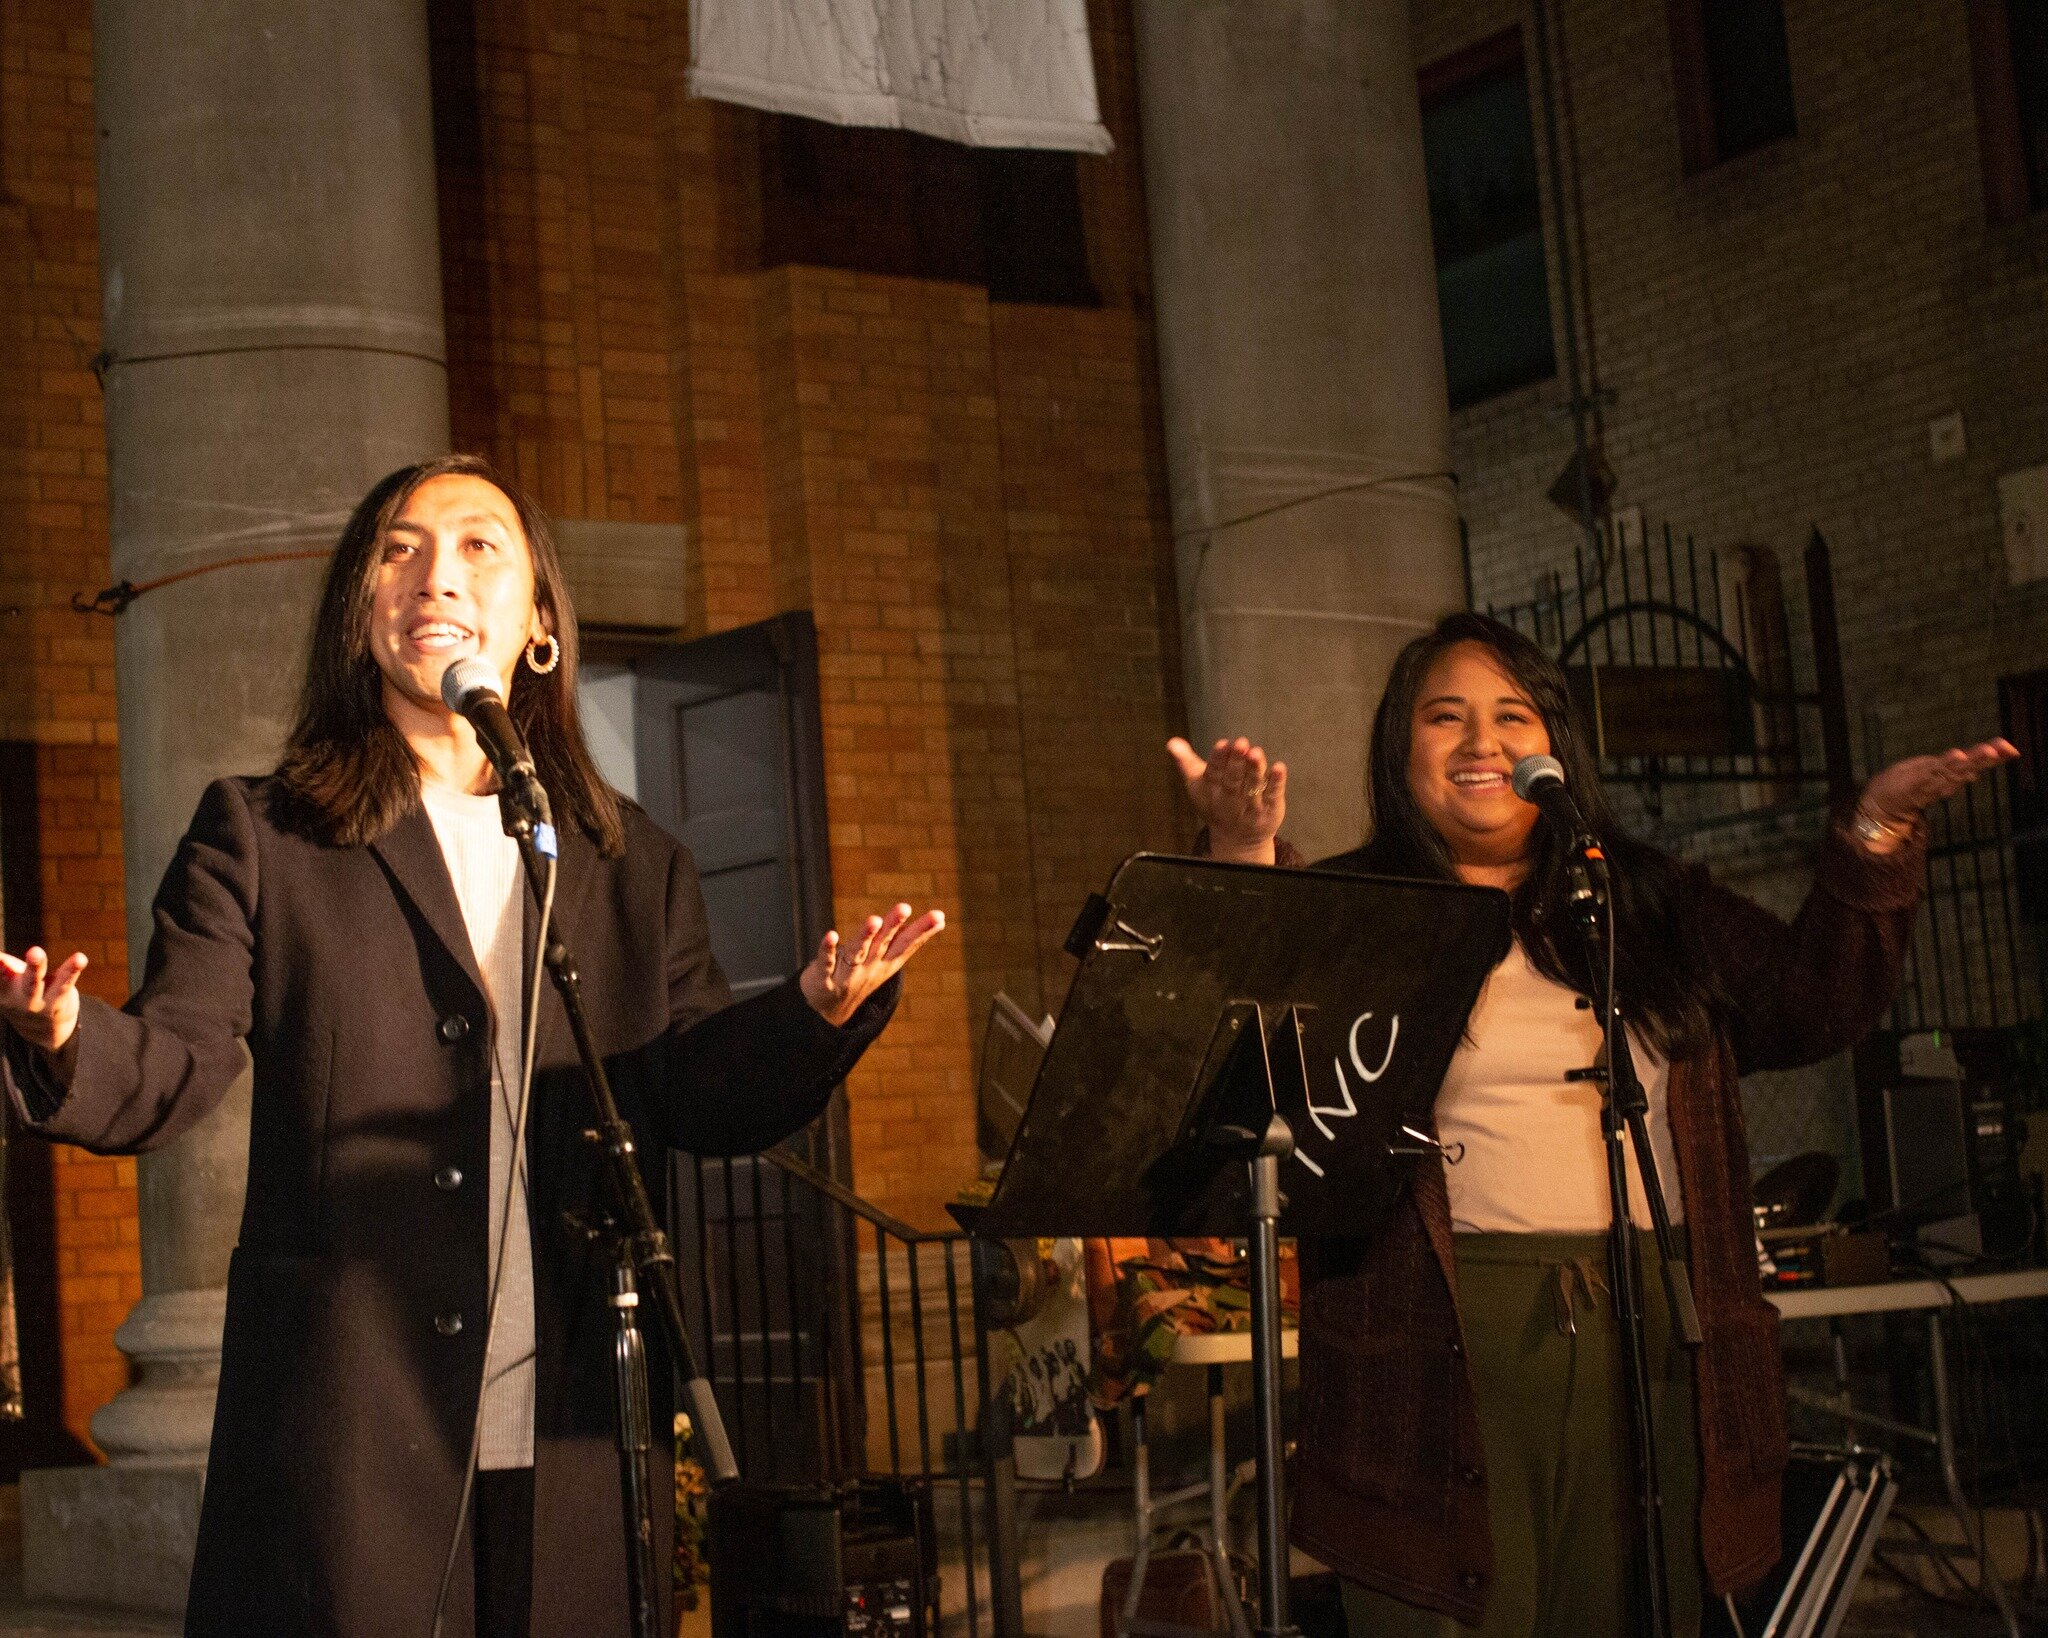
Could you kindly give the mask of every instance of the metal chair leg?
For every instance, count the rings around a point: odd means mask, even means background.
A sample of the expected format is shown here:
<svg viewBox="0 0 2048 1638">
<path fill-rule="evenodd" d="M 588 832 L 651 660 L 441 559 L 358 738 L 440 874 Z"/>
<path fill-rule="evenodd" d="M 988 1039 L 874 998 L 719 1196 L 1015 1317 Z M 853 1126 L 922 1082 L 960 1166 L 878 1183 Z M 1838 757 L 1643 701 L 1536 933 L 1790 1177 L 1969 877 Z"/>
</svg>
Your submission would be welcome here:
<svg viewBox="0 0 2048 1638">
<path fill-rule="evenodd" d="M 1251 1638 L 1249 1621 L 1238 1592 L 1235 1572 L 1230 1559 L 1230 1532 L 1228 1516 L 1230 1471 L 1227 1457 L 1224 1376 L 1221 1366 L 1211 1365 L 1206 1368 L 1210 1427 L 1209 1477 L 1212 1541 L 1211 1553 L 1219 1601 L 1227 1617 L 1234 1638 Z"/>
<path fill-rule="evenodd" d="M 1130 1399 L 1133 1431 L 1133 1482 L 1135 1539 L 1131 1575 L 1122 1608 L 1122 1621 L 1126 1628 L 1136 1620 L 1150 1555 L 1153 1507 L 1150 1488 L 1146 1395 L 1138 1392 Z"/>
<path fill-rule="evenodd" d="M 1979 1534 L 1960 1480 L 1954 1437 L 1941 1310 L 1929 1312 L 1930 1373 L 1936 1418 L 1936 1436 L 1942 1477 L 1951 1508 L 1969 1547 L 1979 1563 L 1981 1587 L 1989 1592 L 2010 1638 L 2022 1638 L 2015 1610 L 1991 1559 L 1987 1543 Z"/>
</svg>

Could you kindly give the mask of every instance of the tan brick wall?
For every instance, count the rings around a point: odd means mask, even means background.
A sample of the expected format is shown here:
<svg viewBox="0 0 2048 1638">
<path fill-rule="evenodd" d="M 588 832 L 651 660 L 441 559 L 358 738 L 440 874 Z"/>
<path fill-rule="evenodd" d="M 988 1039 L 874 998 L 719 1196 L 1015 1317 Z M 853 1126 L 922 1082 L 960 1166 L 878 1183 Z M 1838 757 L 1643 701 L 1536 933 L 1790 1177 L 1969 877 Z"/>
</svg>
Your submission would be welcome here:
<svg viewBox="0 0 2048 1638">
<path fill-rule="evenodd" d="M 86 989 L 116 1002 L 127 990 L 111 619 L 72 611 L 71 594 L 97 590 L 109 580 L 102 406 L 90 363 L 100 344 L 89 9 L 61 0 L 5 0 L 0 6 L 0 357 L 0 738 L 33 742 L 38 834 L 0 839 L 40 858 L 41 927 L 7 929 L 10 948 L 33 930 L 60 956 L 79 948 L 91 958 Z M 53 1156 L 53 1187 L 65 1426 L 83 1440 L 91 1413 L 126 1384 L 127 1369 L 111 1333 L 141 1294 L 134 1165 L 59 1146 Z"/>
<path fill-rule="evenodd" d="M 2048 460 L 2048 218 L 1987 226 L 1964 5 L 1958 0 L 1902 6 L 1879 0 L 1785 0 L 1798 135 L 1693 177 L 1681 175 L 1665 7 L 1628 0 L 1562 0 L 1579 181 L 1584 200 L 1586 294 L 1620 506 L 1635 504 L 1716 546 L 1759 543 L 1776 549 L 1802 626 L 1799 552 L 1816 523 L 1832 543 L 1852 724 L 1874 711 L 1892 756 L 1995 728 L 1995 676 L 2048 662 L 2048 590 L 2007 585 L 1997 514 L 1997 474 Z M 1561 381 L 1507 394 L 1454 417 L 1454 448 L 1479 600 L 1521 601 L 1538 573 L 1569 562 L 1576 526 L 1542 497 L 1572 449 Z M 1516 0 L 1415 0 L 1415 59 L 1422 65 L 1525 17 Z M 1965 416 L 1968 456 L 1947 465 L 1930 460 L 1927 422 L 1954 410 Z"/>
<path fill-rule="evenodd" d="M 606 491 L 601 503 L 690 528 L 692 631 L 714 631 L 807 606 L 819 630 L 834 885 L 842 920 L 902 898 L 944 906 L 954 927 L 914 968 L 903 1008 L 850 1085 L 856 1185 L 889 1208 L 924 1223 L 973 1171 L 972 1076 L 982 1017 L 999 986 L 1028 1007 L 1057 1008 L 1071 965 L 1057 948 L 1080 901 L 1126 852 L 1186 839 L 1160 744 L 1179 718 L 1166 533 L 1125 7 L 1097 7 L 1097 61 L 1117 155 L 1081 164 L 1098 311 L 992 306 L 979 288 L 802 268 L 759 269 L 758 117 L 680 95 L 682 11 L 631 0 L 584 6 L 576 29 L 553 28 L 514 0 L 478 0 L 473 37 L 441 37 L 437 84 L 475 82 L 462 162 L 442 169 L 457 440 L 510 461 L 551 507 L 591 507 L 599 492 L 567 475 L 615 468 L 620 424 L 656 459 L 655 425 L 673 428 L 675 482 Z M 652 237 L 595 253 L 615 212 L 650 225 Z M 665 423 L 651 409 L 657 353 L 667 358 Z"/>
<path fill-rule="evenodd" d="M 2048 664 L 2048 588 L 2008 585 L 1998 521 L 1997 474 L 2048 460 L 2048 218 L 1988 225 L 1963 0 L 1900 6 L 1881 0 L 1785 0 L 1797 135 L 1688 178 L 1682 172 L 1665 6 L 1625 0 L 1561 0 L 1571 121 L 1563 152 L 1584 204 L 1580 297 L 1598 367 L 1617 500 L 1712 546 L 1768 545 L 1783 569 L 1796 652 L 1807 648 L 1801 550 L 1817 525 L 1832 547 L 1852 742 L 1860 768 L 1871 722 L 1888 760 L 1996 730 L 1996 677 Z M 1478 601 L 1522 602 L 1541 573 L 1570 568 L 1577 524 L 1543 498 L 1573 444 L 1562 379 L 1512 392 L 1453 416 L 1453 449 Z M 1763 1077 L 1748 1100 L 1750 1147 L 1760 1164 L 1814 1147 L 1856 1162 L 1848 1068 L 1842 1061 L 1794 1076 Z M 1807 887 L 1817 816 L 1710 832 L 1684 839 L 1683 849 L 1771 907 L 1789 913 Z M 1513 0 L 1415 0 L 1412 16 L 1418 66 L 1521 20 L 1530 45 L 1525 8 Z M 1938 465 L 1930 457 L 1928 421 L 1955 410 L 1965 418 L 1966 458 Z M 1532 116 L 1546 191 L 1543 121 L 1532 84 Z"/>
</svg>

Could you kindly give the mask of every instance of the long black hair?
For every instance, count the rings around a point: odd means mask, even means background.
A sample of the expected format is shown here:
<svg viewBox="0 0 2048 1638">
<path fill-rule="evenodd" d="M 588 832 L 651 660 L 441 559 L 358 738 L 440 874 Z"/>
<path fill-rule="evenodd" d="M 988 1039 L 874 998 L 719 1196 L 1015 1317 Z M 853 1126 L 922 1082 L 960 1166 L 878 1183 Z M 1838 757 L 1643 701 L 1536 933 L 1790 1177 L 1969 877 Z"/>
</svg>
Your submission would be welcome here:
<svg viewBox="0 0 2048 1638">
<path fill-rule="evenodd" d="M 501 490 L 515 510 L 531 557 L 536 611 L 560 647 L 559 664 L 545 676 L 519 666 L 507 705 L 551 794 L 558 821 L 581 828 L 606 856 L 617 856 L 625 846 L 620 800 L 598 773 L 585 745 L 576 704 L 577 626 L 556 547 L 540 508 L 481 457 L 457 454 L 431 459 L 393 472 L 377 483 L 354 509 L 330 560 L 313 628 L 298 711 L 276 774 L 287 796 L 287 816 L 306 832 L 331 845 L 354 846 L 374 840 L 419 806 L 419 766 L 383 705 L 383 677 L 371 652 L 371 612 L 376 575 L 389 527 L 421 485 L 442 476 L 477 477 Z"/>
<path fill-rule="evenodd" d="M 1471 641 L 1486 647 L 1539 714 L 1583 818 L 1612 860 L 1614 920 L 1618 936 L 1616 986 L 1625 1009 L 1659 1052 L 1670 1058 L 1696 1051 L 1708 1037 L 1721 993 L 1680 911 L 1682 867 L 1667 854 L 1622 832 L 1603 794 L 1597 765 L 1559 665 L 1526 637 L 1500 622 L 1473 613 L 1455 613 L 1403 648 L 1394 663 L 1375 718 L 1367 772 L 1373 836 L 1352 862 L 1371 873 L 1457 880 L 1451 848 L 1423 813 L 1410 786 L 1409 767 L 1414 709 L 1431 667 L 1453 646 Z M 1584 992 L 1588 982 L 1568 906 L 1567 840 L 1541 819 L 1531 834 L 1531 869 L 1511 895 L 1513 929 L 1537 971 Z"/>
</svg>

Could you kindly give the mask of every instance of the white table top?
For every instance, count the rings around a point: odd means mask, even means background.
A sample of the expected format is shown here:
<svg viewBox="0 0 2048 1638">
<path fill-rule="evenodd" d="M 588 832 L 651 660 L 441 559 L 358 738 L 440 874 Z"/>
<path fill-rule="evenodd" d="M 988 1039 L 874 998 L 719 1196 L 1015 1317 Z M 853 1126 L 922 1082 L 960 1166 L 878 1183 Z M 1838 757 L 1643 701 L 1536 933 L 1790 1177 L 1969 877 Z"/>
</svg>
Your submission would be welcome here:
<svg viewBox="0 0 2048 1638">
<path fill-rule="evenodd" d="M 1181 1335 L 1177 1338 L 1170 1362 L 1175 1365 L 1208 1365 L 1249 1364 L 1251 1359 L 1252 1334 L 1248 1331 Z M 1299 1335 L 1296 1328 L 1287 1325 L 1281 1331 L 1281 1350 L 1284 1358 L 1298 1357 Z"/>
<path fill-rule="evenodd" d="M 1786 1320 L 1815 1319 L 1849 1314 L 1932 1309 L 1951 1305 L 1954 1300 L 1947 1286 L 1931 1279 L 1901 1279 L 1864 1285 L 1772 1291 L 1764 1294 Z M 2048 1269 L 2025 1269 L 2004 1272 L 1961 1275 L 1949 1282 L 1972 1305 L 2048 1297 Z M 1221 1332 L 1178 1337 L 1171 1360 L 1174 1365 L 1247 1364 L 1251 1356 L 1250 1332 Z M 1283 1357 L 1298 1356 L 1298 1331 L 1290 1326 L 1281 1331 Z"/>
<path fill-rule="evenodd" d="M 2048 1269 L 2025 1269 L 2004 1272 L 1958 1275 L 1946 1285 L 1931 1279 L 1902 1279 L 1863 1285 L 1768 1291 L 1764 1294 L 1786 1320 L 1822 1318 L 1857 1313 L 1934 1309 L 1954 1304 L 1949 1284 L 1971 1305 L 2048 1297 Z"/>
</svg>

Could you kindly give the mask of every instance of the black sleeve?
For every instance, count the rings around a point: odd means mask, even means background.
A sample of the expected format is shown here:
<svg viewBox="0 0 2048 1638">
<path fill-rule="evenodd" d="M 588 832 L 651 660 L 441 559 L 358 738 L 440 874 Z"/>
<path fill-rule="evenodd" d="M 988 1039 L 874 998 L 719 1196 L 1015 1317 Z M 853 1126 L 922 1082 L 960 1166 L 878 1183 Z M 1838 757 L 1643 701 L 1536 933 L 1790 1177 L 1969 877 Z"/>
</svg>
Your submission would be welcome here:
<svg viewBox="0 0 2048 1638">
<path fill-rule="evenodd" d="M 666 1044 L 664 1118 L 670 1146 L 704 1156 L 757 1153 L 799 1130 L 824 1110 L 830 1095 L 892 1015 L 901 987 L 900 976 L 880 988 L 843 1027 L 830 1024 L 808 1004 L 795 977 L 742 1002 L 731 1002 L 730 989 L 709 949 L 708 926 L 697 875 L 687 852 L 679 849 L 670 867 L 668 909 L 668 963 L 672 1028 Z"/>
<path fill-rule="evenodd" d="M 47 1054 L 30 1045 L 13 1031 L 0 1026 L 0 1051 L 4 1051 L 6 1084 L 10 1098 L 23 1122 L 33 1128 L 53 1117 L 69 1092 L 73 1074 L 70 1065 L 60 1069 Z M 88 997 L 81 996 L 81 1022 Z"/>
<path fill-rule="evenodd" d="M 253 1004 L 253 921 L 257 887 L 257 846 L 247 801 L 238 783 L 222 779 L 209 787 L 158 891 L 153 908 L 154 927 L 141 986 L 119 1011 L 93 998 L 83 998 L 69 1084 L 11 1031 L 0 1065 L 7 1095 L 26 1124 L 36 1132 L 102 1153 L 134 1152 L 166 1145 L 191 1128 L 217 1105 L 246 1063 L 243 1047 Z"/>
</svg>

